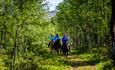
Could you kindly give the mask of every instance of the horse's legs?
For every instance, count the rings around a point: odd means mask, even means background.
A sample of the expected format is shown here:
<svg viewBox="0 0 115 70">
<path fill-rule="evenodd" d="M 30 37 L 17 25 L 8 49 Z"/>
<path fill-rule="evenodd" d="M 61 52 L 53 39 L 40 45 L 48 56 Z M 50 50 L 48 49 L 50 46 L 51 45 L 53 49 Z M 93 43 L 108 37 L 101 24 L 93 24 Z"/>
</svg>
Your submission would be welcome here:
<svg viewBox="0 0 115 70">
<path fill-rule="evenodd" d="M 51 53 L 53 53 L 53 49 L 51 47 L 50 52 Z"/>
<path fill-rule="evenodd" d="M 56 50 L 58 55 L 59 52 L 59 49 Z"/>
<path fill-rule="evenodd" d="M 70 55 L 71 55 L 71 50 L 70 45 L 67 44 L 67 56 Z"/>
<path fill-rule="evenodd" d="M 66 52 L 66 59 L 68 56 L 68 52 Z"/>
<path fill-rule="evenodd" d="M 65 58 L 69 57 L 68 56 L 68 52 L 65 52 L 64 55 Z"/>
<path fill-rule="evenodd" d="M 64 56 L 66 59 L 66 53 L 65 51 Z"/>
<path fill-rule="evenodd" d="M 56 54 L 57 54 L 57 50 L 55 49 L 53 49 L 53 53 Z"/>
<path fill-rule="evenodd" d="M 60 53 L 63 52 L 62 48 L 60 46 L 59 51 Z"/>
</svg>

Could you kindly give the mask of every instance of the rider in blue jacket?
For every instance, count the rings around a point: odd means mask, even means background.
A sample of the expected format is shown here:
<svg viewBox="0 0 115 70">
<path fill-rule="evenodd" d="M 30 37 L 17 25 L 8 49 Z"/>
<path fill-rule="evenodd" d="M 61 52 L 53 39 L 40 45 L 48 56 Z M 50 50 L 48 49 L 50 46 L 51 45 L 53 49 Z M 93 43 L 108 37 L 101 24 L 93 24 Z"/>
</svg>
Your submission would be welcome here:
<svg viewBox="0 0 115 70">
<path fill-rule="evenodd" d="M 51 34 L 49 38 L 50 40 L 48 44 L 48 47 L 52 45 L 54 41 L 54 36 Z"/>
<path fill-rule="evenodd" d="M 58 40 L 59 39 L 60 39 L 59 35 L 57 33 L 56 36 L 54 38 L 54 42 Z"/>
<path fill-rule="evenodd" d="M 50 38 L 50 41 L 54 40 L 54 36 L 51 34 L 49 38 Z"/>
<path fill-rule="evenodd" d="M 62 43 L 67 43 L 67 42 L 69 39 L 67 35 L 65 34 L 62 38 Z"/>
</svg>

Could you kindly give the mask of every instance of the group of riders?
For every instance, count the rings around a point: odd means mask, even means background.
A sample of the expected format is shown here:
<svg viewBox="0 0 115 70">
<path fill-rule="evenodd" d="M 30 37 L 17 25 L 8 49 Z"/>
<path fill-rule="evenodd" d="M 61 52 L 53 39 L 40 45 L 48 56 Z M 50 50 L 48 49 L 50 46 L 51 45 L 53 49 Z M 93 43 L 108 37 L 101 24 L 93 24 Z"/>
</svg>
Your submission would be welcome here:
<svg viewBox="0 0 115 70">
<path fill-rule="evenodd" d="M 68 35 L 66 34 L 63 35 L 62 40 L 58 34 L 57 33 L 54 37 L 53 34 L 51 34 L 49 38 L 50 38 L 50 42 L 48 44 L 49 49 L 50 47 L 50 52 L 56 52 L 58 55 L 59 52 L 63 52 L 64 56 L 67 57 L 68 55 L 68 51 L 70 50 L 70 46 L 69 48 L 68 43 L 70 39 Z"/>
</svg>

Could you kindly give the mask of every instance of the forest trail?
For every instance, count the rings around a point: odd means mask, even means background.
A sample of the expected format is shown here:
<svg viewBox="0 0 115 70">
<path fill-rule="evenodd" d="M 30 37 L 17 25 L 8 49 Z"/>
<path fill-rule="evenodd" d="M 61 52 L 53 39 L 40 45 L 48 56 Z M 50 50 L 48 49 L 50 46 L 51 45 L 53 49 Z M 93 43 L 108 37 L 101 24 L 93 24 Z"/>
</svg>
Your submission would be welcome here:
<svg viewBox="0 0 115 70">
<path fill-rule="evenodd" d="M 76 54 L 73 52 L 68 56 L 69 57 L 64 60 L 66 62 L 64 63 L 70 66 L 70 69 L 66 69 L 69 70 L 98 70 L 96 69 L 96 65 L 93 61 L 92 63 L 89 59 L 86 58 L 90 58 L 90 56 L 86 57 L 83 57 L 88 55 L 85 54 L 87 53 L 80 54 L 78 53 Z M 73 55 L 73 53 L 74 53 L 74 54 Z M 82 55 L 83 55 L 83 56 L 82 56 Z"/>
<path fill-rule="evenodd" d="M 93 64 L 91 64 L 86 61 L 81 61 L 83 60 L 79 57 L 74 55 L 70 55 L 67 60 L 68 61 L 70 62 L 71 68 L 70 70 L 96 70 L 96 66 Z"/>
</svg>

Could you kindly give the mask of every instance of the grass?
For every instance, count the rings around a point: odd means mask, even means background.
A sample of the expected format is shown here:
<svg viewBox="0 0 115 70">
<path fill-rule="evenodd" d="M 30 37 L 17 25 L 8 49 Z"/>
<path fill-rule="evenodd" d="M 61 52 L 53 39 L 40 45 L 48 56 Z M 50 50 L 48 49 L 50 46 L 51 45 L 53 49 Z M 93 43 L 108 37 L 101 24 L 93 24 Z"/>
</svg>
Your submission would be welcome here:
<svg viewBox="0 0 115 70">
<path fill-rule="evenodd" d="M 72 49 L 70 55 L 69 54 L 68 58 L 64 58 L 62 54 L 57 55 L 52 53 L 50 53 L 49 54 L 48 49 L 42 52 L 43 51 L 39 51 L 42 53 L 36 52 L 37 53 L 32 52 L 28 52 L 23 54 L 24 55 L 18 54 L 17 53 L 15 68 L 17 70 L 32 70 L 34 67 L 34 70 L 69 70 L 73 69 L 78 70 L 84 70 L 82 69 L 89 70 L 93 70 L 91 69 L 98 70 L 103 70 L 103 69 L 107 70 L 112 69 L 111 60 L 108 59 L 107 61 L 101 61 L 104 60 L 100 58 L 102 57 L 96 53 L 88 53 L 88 52 L 83 50 L 79 48 L 77 49 Z M 9 69 L 8 65 L 10 64 L 10 59 L 7 58 L 9 58 L 8 55 L 0 55 L 1 56 L 0 59 L 0 70 L 5 70 L 3 69 L 7 70 Z"/>
</svg>

